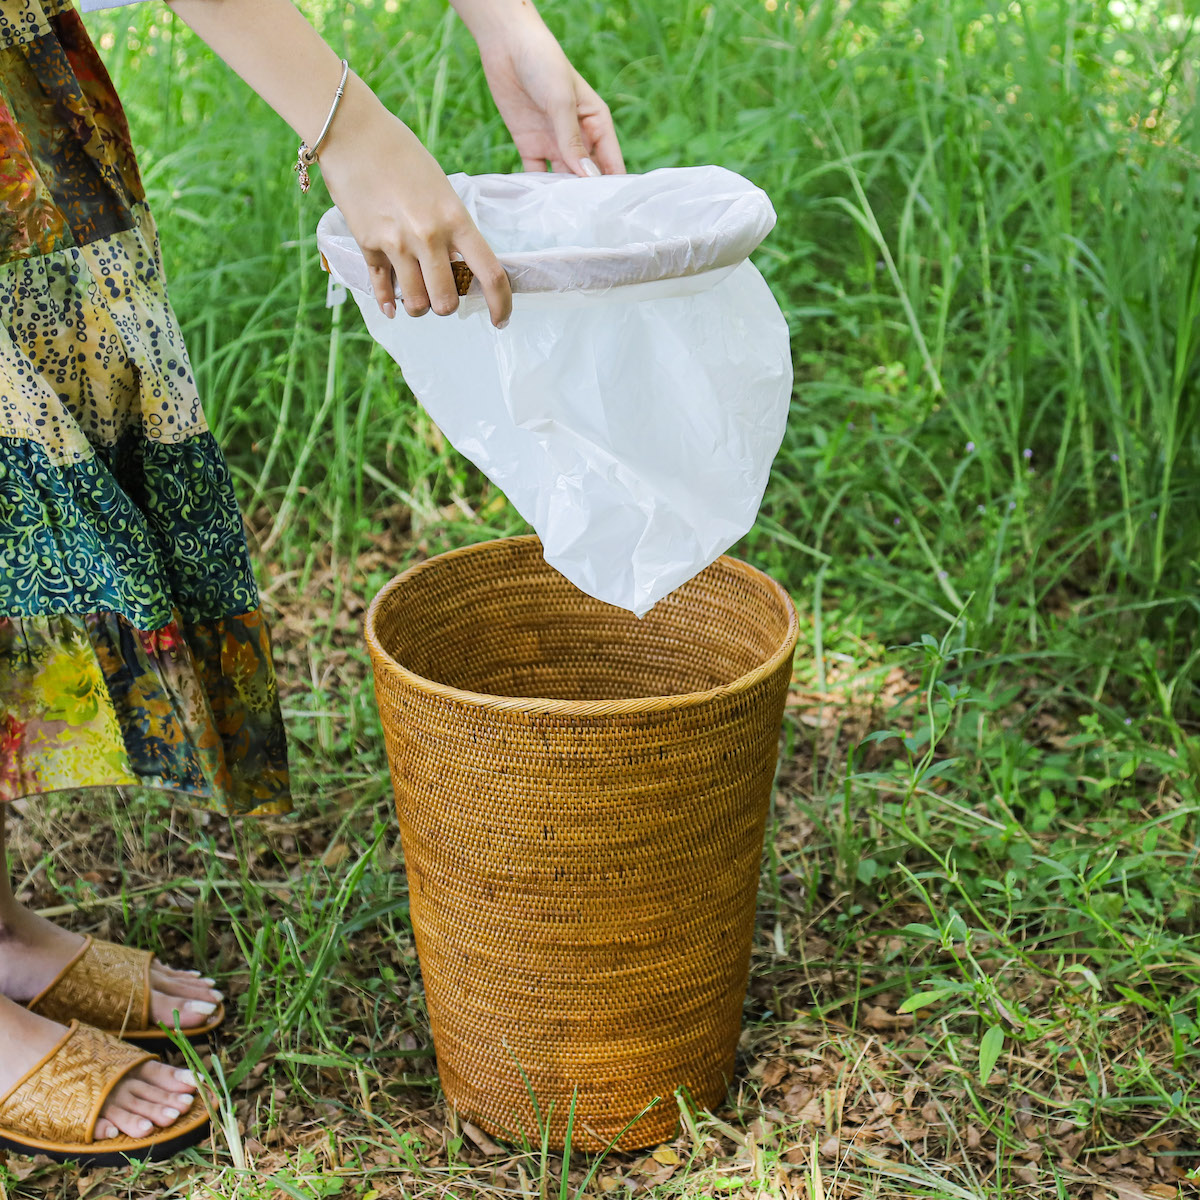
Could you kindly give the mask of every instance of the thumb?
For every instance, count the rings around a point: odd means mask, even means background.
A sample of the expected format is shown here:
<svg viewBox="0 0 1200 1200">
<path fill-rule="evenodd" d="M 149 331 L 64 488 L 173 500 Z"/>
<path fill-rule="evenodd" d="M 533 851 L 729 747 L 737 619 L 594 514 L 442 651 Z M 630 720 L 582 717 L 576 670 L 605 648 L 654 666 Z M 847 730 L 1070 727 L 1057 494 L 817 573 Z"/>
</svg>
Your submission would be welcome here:
<svg viewBox="0 0 1200 1200">
<path fill-rule="evenodd" d="M 559 159 L 575 175 L 587 176 L 601 174 L 599 169 L 589 157 L 573 96 L 556 104 L 553 116 L 553 124 Z"/>
</svg>

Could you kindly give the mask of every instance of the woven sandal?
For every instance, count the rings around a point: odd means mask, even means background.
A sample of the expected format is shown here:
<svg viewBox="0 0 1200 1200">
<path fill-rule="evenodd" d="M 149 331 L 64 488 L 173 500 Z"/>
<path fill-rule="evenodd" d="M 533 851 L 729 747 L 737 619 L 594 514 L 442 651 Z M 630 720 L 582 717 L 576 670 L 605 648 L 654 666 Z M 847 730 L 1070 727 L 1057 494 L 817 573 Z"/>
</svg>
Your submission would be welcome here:
<svg viewBox="0 0 1200 1200">
<path fill-rule="evenodd" d="M 76 1162 L 83 1166 L 117 1166 L 132 1160 L 161 1160 L 208 1138 L 210 1122 L 200 1098 L 193 1102 L 196 1110 L 185 1113 L 173 1124 L 142 1139 L 122 1136 L 95 1142 L 94 1127 L 108 1095 L 128 1073 L 155 1056 L 74 1020 L 59 1043 L 0 1100 L 0 1150 L 30 1155 L 42 1154 L 60 1162 Z"/>
<path fill-rule="evenodd" d="M 65 1025 L 75 1018 L 114 1037 L 139 1044 L 167 1043 L 173 1030 L 151 1024 L 151 969 L 154 953 L 96 940 L 89 936 L 52 983 L 28 1004 L 29 1010 Z M 226 1016 L 224 1005 L 219 1005 L 204 1025 L 181 1030 L 190 1041 L 208 1038 L 223 1022 Z"/>
</svg>

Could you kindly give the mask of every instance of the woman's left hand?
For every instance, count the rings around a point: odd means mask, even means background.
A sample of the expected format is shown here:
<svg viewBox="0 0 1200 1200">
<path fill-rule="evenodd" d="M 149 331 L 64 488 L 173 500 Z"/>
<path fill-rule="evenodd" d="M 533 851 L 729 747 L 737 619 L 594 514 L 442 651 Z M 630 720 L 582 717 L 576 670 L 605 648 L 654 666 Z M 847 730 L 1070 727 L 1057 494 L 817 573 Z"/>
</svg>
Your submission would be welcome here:
<svg viewBox="0 0 1200 1200">
<path fill-rule="evenodd" d="M 609 108 L 571 64 L 556 39 L 529 3 L 512 6 L 500 0 L 451 0 L 475 36 L 489 87 L 501 116 L 513 138 L 526 172 L 543 172 L 549 168 L 581 175 L 626 173 Z"/>
</svg>

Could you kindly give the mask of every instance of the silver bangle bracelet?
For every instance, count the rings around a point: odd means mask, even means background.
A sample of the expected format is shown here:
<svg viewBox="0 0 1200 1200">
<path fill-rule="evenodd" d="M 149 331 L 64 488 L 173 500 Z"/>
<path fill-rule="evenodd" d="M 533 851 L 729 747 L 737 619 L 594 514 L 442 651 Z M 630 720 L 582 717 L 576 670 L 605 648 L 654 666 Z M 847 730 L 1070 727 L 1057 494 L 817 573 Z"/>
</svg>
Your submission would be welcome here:
<svg viewBox="0 0 1200 1200">
<path fill-rule="evenodd" d="M 343 97 L 349 72 L 349 65 L 347 59 L 341 59 L 342 73 L 331 108 L 320 132 L 311 147 L 302 141 L 298 151 L 297 162 L 294 169 L 298 174 L 301 190 L 306 193 L 309 189 L 310 181 L 307 168 L 317 161 L 317 153 L 329 130 Z"/>
</svg>

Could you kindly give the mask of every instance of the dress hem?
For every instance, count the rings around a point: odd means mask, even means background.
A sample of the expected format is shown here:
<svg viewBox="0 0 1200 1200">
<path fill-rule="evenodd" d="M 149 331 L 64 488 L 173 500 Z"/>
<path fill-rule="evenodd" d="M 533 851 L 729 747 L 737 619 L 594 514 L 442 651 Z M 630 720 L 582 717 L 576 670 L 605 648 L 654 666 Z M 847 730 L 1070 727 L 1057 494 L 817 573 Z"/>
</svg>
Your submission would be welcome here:
<svg viewBox="0 0 1200 1200">
<path fill-rule="evenodd" d="M 161 778 L 145 777 L 134 780 L 122 779 L 95 782 L 66 787 L 24 792 L 20 794 L 0 797 L 0 812 L 7 805 L 58 795 L 101 790 L 139 788 L 186 797 L 203 802 L 192 806 L 231 819 L 247 817 L 284 816 L 294 813 L 294 806 L 290 798 L 266 802 L 251 809 L 233 812 L 212 791 L 199 791 L 175 784 Z"/>
</svg>

